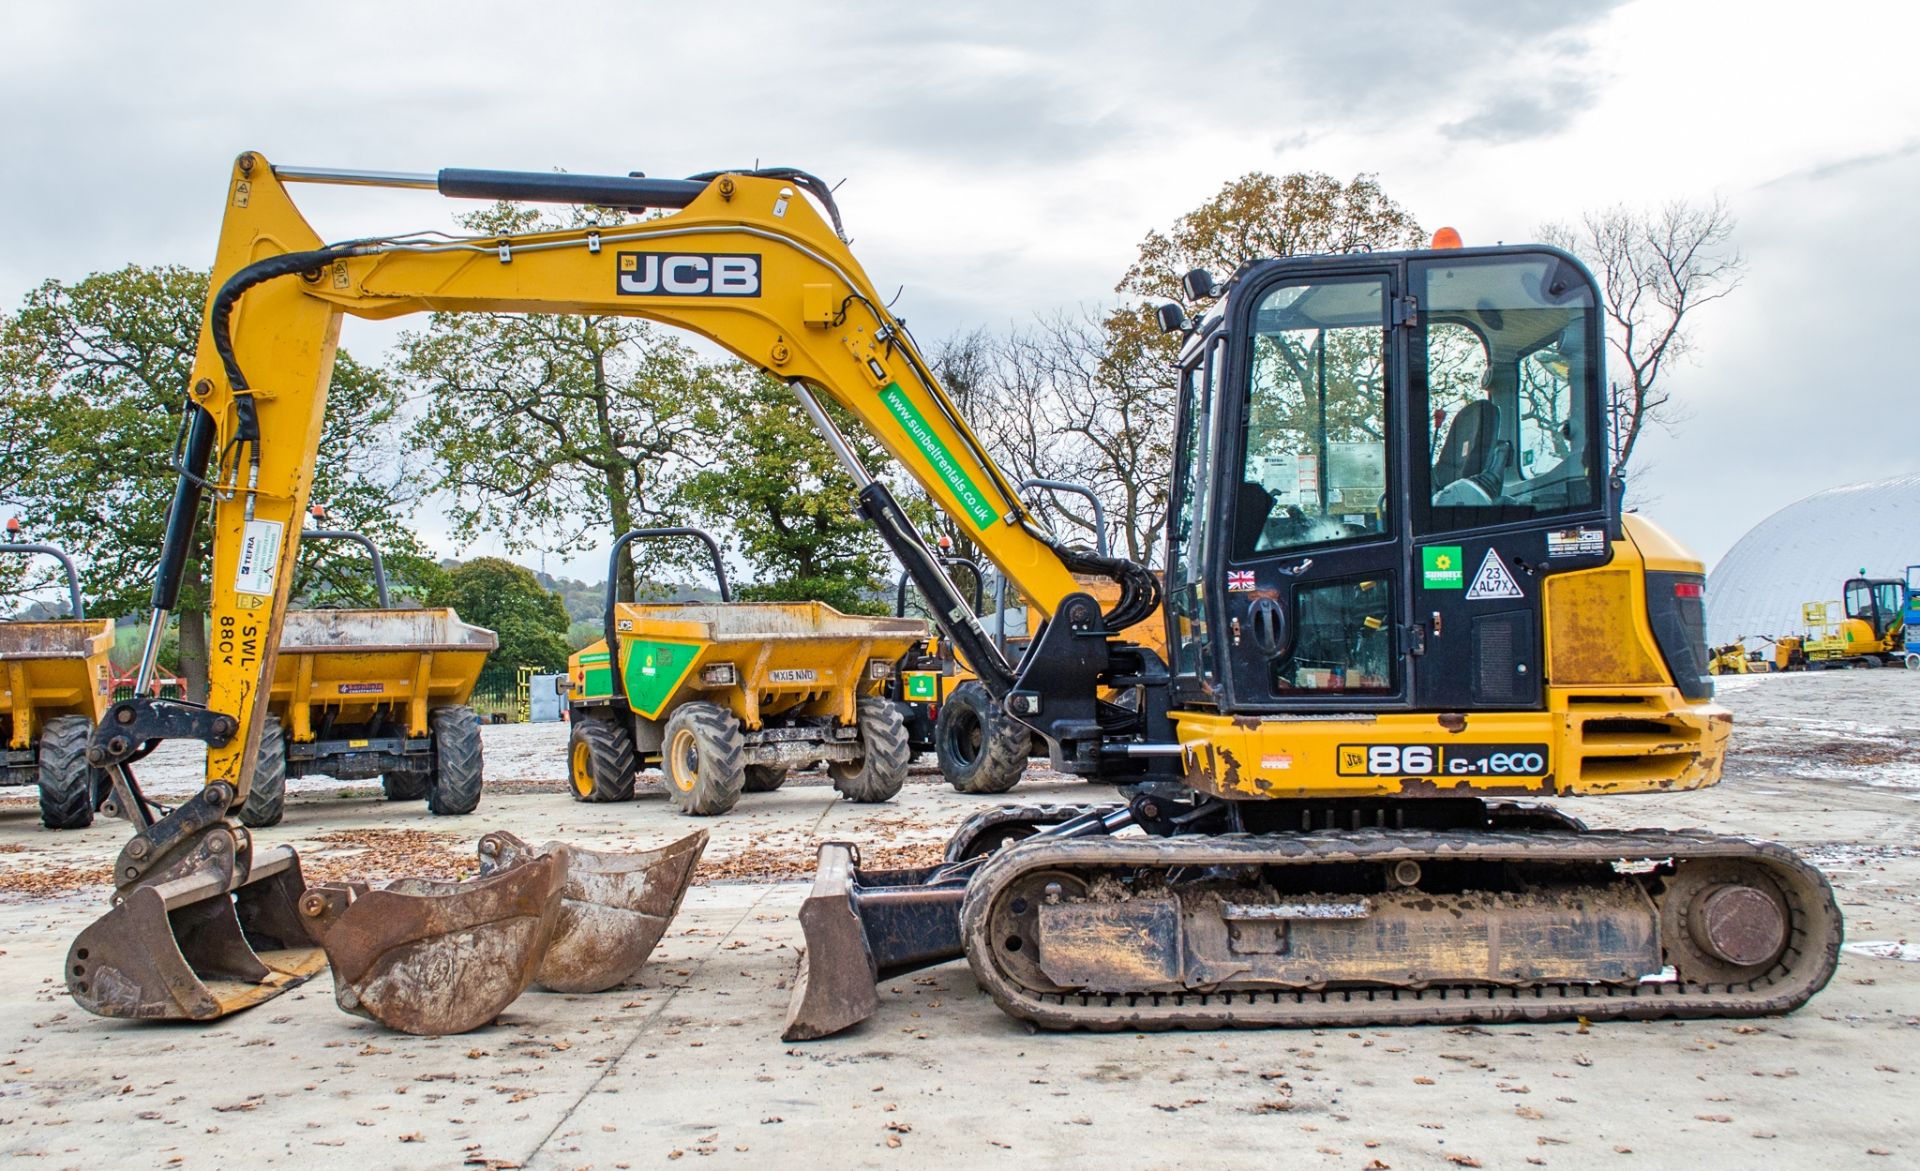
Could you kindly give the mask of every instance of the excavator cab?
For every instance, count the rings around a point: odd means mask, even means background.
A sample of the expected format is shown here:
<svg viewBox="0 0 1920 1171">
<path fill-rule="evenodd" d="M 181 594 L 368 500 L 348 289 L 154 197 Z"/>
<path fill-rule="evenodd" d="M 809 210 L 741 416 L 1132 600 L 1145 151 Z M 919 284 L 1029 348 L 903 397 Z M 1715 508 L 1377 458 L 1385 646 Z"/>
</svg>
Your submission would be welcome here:
<svg viewBox="0 0 1920 1171">
<path fill-rule="evenodd" d="M 1847 581 L 1843 588 L 1846 618 L 1866 623 L 1874 644 L 1886 644 L 1888 650 L 1898 650 L 1896 635 L 1900 632 L 1907 603 L 1907 586 L 1899 580 L 1855 578 Z"/>
<path fill-rule="evenodd" d="M 1572 258 L 1551 250 L 1498 249 L 1271 261 L 1244 272 L 1185 347 L 1170 539 L 1168 627 L 1176 702 L 1232 712 L 1512 709 L 1541 705 L 1541 572 L 1603 564 L 1615 529 L 1603 478 L 1599 322 L 1591 280 Z M 1527 756 L 1543 776 L 1546 754 Z"/>
</svg>

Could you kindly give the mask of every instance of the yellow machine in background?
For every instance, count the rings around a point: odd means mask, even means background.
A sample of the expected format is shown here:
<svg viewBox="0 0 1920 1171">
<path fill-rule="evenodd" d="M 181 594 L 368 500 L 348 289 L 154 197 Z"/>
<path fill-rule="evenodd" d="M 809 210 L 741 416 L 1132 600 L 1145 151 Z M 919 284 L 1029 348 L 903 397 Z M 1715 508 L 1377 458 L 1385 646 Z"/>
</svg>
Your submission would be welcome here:
<svg viewBox="0 0 1920 1171">
<path fill-rule="evenodd" d="M 1748 651 L 1743 642 L 1737 641 L 1732 643 L 1711 647 L 1709 651 L 1709 674 L 1717 675 L 1768 673 L 1776 669 L 1763 651 Z"/>
<path fill-rule="evenodd" d="M 1907 591 L 1905 582 L 1897 579 L 1870 579 L 1862 577 L 1845 581 L 1841 601 L 1815 601 L 1802 604 L 1804 635 L 1780 639 L 1776 644 L 1776 663 L 1781 670 L 1845 667 L 1876 667 L 1900 663 L 1905 657 Z"/>
<path fill-rule="evenodd" d="M 114 1016 L 213 1015 L 271 996 L 306 970 L 289 958 L 222 982 L 209 1010 L 171 1011 L 137 964 L 191 914 L 218 919 L 241 949 L 295 941 L 249 883 L 257 867 L 222 864 L 243 841 L 224 815 L 245 799 L 276 650 L 341 317 L 467 312 L 611 314 L 689 328 L 785 383 L 858 485 L 857 509 L 875 525 L 998 710 L 1046 742 L 1057 768 L 1119 784 L 1121 800 L 1056 821 L 1017 809 L 992 824 L 1006 847 L 981 855 L 963 826 L 941 867 L 868 872 L 846 842 L 822 846 L 786 1037 L 819 1038 L 877 1011 L 876 979 L 962 956 L 1003 1010 L 1045 1028 L 1120 1029 L 1749 1015 L 1792 1010 L 1825 984 L 1837 961 L 1840 917 L 1825 878 L 1782 846 L 1702 833 L 1590 831 L 1563 812 L 1504 799 L 1660 792 L 1716 783 L 1731 722 L 1707 679 L 1701 563 L 1645 518 L 1622 515 L 1607 458 L 1603 322 L 1595 280 L 1573 257 L 1544 245 L 1299 257 L 1245 264 L 1224 287 L 1199 271 L 1161 324 L 1182 334 L 1165 572 L 1063 544 L 1041 529 L 849 249 L 829 186 L 792 168 L 719 171 L 684 180 L 453 170 L 421 176 L 279 168 L 248 152 L 233 167 L 156 611 L 171 608 L 202 486 L 216 485 L 211 581 L 214 628 L 235 650 L 215 660 L 208 708 L 139 699 L 116 706 L 93 748 L 136 832 L 115 870 L 121 906 L 77 940 L 66 978 L 80 1004 Z M 300 181 L 434 188 L 449 196 L 661 209 L 634 222 L 466 240 L 414 233 L 324 245 L 286 190 Z M 995 645 L 905 512 L 820 406 L 820 392 L 840 402 L 1044 618 L 1016 660 Z M 208 788 L 165 818 L 148 818 L 129 765 L 148 743 L 175 735 L 208 742 Z M 202 953 L 154 979 L 197 980 L 216 974 Z M 1123 633 L 1158 616 L 1165 652 Z M 1111 579 L 1117 600 L 1104 606 L 1075 575 Z"/>
<path fill-rule="evenodd" d="M 109 653 L 115 641 L 111 619 L 87 620 L 75 566 L 58 547 L 19 541 L 18 520 L 10 520 L 8 541 L 0 544 L 0 554 L 43 555 L 57 559 L 64 569 L 70 600 L 68 620 L 0 621 L 0 730 L 6 734 L 6 761 L 0 784 L 37 786 L 42 823 L 48 829 L 73 829 L 91 826 L 95 809 L 97 772 L 86 761 L 87 745 L 109 699 L 110 675 Z"/>
<path fill-rule="evenodd" d="M 660 766 L 669 799 L 682 813 L 707 817 L 728 812 L 743 793 L 777 790 L 792 768 L 824 763 L 836 790 L 852 801 L 874 803 L 890 800 L 904 784 L 911 755 L 902 706 L 881 694 L 901 656 L 927 633 L 921 620 L 847 615 L 821 602 L 733 603 L 718 542 L 698 528 L 666 528 L 632 531 L 616 540 L 609 568 L 605 636 L 571 658 L 569 772 L 575 799 L 596 802 L 630 800 L 639 768 Z M 636 539 L 699 538 L 711 554 L 721 603 L 637 603 L 616 601 L 621 551 Z M 619 647 L 617 663 L 607 652 L 611 644 Z"/>
<path fill-rule="evenodd" d="M 484 768 L 477 714 L 466 706 L 487 658 L 499 643 L 494 632 L 462 622 L 452 609 L 393 608 L 381 553 L 364 535 L 347 531 L 307 529 L 301 539 L 343 541 L 359 545 L 369 557 L 378 608 L 295 610 L 285 616 L 251 783 L 238 815 L 245 826 L 262 827 L 278 824 L 284 813 L 286 783 L 290 777 L 325 775 L 344 780 L 380 778 L 388 801 L 425 800 L 432 814 L 457 815 L 473 812 L 481 795 Z"/>
</svg>

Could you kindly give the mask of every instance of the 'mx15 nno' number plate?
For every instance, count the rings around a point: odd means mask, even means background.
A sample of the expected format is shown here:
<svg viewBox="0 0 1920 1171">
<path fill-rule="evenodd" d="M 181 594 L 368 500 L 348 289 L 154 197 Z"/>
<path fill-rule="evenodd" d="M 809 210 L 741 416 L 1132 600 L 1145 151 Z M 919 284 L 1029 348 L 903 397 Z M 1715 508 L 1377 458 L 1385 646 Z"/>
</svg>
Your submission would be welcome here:
<svg viewBox="0 0 1920 1171">
<path fill-rule="evenodd" d="M 1342 776 L 1543 776 L 1548 770 L 1548 748 L 1545 744 L 1483 745 L 1388 744 L 1350 745 L 1338 746 L 1337 773 Z"/>
</svg>

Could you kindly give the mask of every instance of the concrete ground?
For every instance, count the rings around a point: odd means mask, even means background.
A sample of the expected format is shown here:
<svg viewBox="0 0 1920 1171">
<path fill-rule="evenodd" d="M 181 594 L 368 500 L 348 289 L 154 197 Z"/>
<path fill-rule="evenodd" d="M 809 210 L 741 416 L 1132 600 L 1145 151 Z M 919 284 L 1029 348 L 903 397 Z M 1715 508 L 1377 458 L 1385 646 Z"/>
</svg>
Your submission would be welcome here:
<svg viewBox="0 0 1920 1171">
<path fill-rule="evenodd" d="M 118 822 L 61 835 L 42 831 L 23 793 L 0 798 L 0 1156 L 31 1167 L 629 1168 L 666 1165 L 1032 1165 L 1057 1167 L 1608 1168 L 1894 1167 L 1920 1165 L 1920 861 L 1920 675 L 1886 671 L 1734 679 L 1722 691 L 1740 720 L 1726 783 L 1701 793 L 1568 803 L 1593 824 L 1699 826 L 1787 841 L 1828 871 L 1847 915 L 1848 950 L 1832 985 L 1795 1016 L 1762 1021 L 1117 1035 L 1036 1035 L 994 1009 L 961 961 L 885 985 L 880 1014 L 849 1034 L 800 1046 L 778 1041 L 800 937 L 794 917 L 819 839 L 858 840 L 872 858 L 912 861 L 935 852 L 951 825 L 989 799 L 959 797 L 927 771 L 887 807 L 848 806 L 818 782 L 746 798 L 731 816 L 700 823 L 715 833 L 700 880 L 638 984 L 593 997 L 528 993 L 486 1030 L 434 1040 L 394 1034 L 336 1009 L 328 977 L 210 1026 L 131 1025 L 92 1018 L 66 996 L 59 969 L 70 938 L 103 907 L 104 869 L 123 839 Z M 479 833 L 495 826 L 602 847 L 658 844 L 693 827 L 650 792 L 627 806 L 579 806 L 561 792 L 563 728 L 488 728 L 491 791 L 476 816 L 454 822 L 374 799 L 366 786 L 303 785 L 282 825 L 258 836 L 299 845 L 310 875 L 458 872 Z M 1036 773 L 1015 797 L 1074 801 L 1108 791 Z M 186 791 L 197 763 L 180 753 L 147 768 L 155 788 Z"/>
</svg>

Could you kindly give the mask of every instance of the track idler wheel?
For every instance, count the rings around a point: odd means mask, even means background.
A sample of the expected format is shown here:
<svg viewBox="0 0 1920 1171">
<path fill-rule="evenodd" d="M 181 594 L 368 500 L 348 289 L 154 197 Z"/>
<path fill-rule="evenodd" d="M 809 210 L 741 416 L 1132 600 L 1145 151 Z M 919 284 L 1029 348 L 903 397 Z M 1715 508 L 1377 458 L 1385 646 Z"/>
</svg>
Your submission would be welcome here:
<svg viewBox="0 0 1920 1171">
<path fill-rule="evenodd" d="M 602 852 L 550 842 L 537 850 L 511 833 L 496 831 L 481 838 L 478 848 L 482 876 L 508 871 L 545 854 L 564 858 L 563 894 L 557 925 L 534 978 L 539 987 L 565 993 L 596 993 L 627 982 L 637 976 L 681 904 L 709 835 L 702 829 L 659 849 L 633 852 Z"/>
<path fill-rule="evenodd" d="M 534 854 L 493 874 L 461 883 L 404 878 L 377 890 L 360 883 L 327 883 L 309 888 L 300 900 L 300 912 L 332 965 L 336 1001 L 343 1010 L 417 1036 L 464 1033 L 491 1022 L 534 981 L 559 921 L 567 862 L 563 853 Z"/>
</svg>

